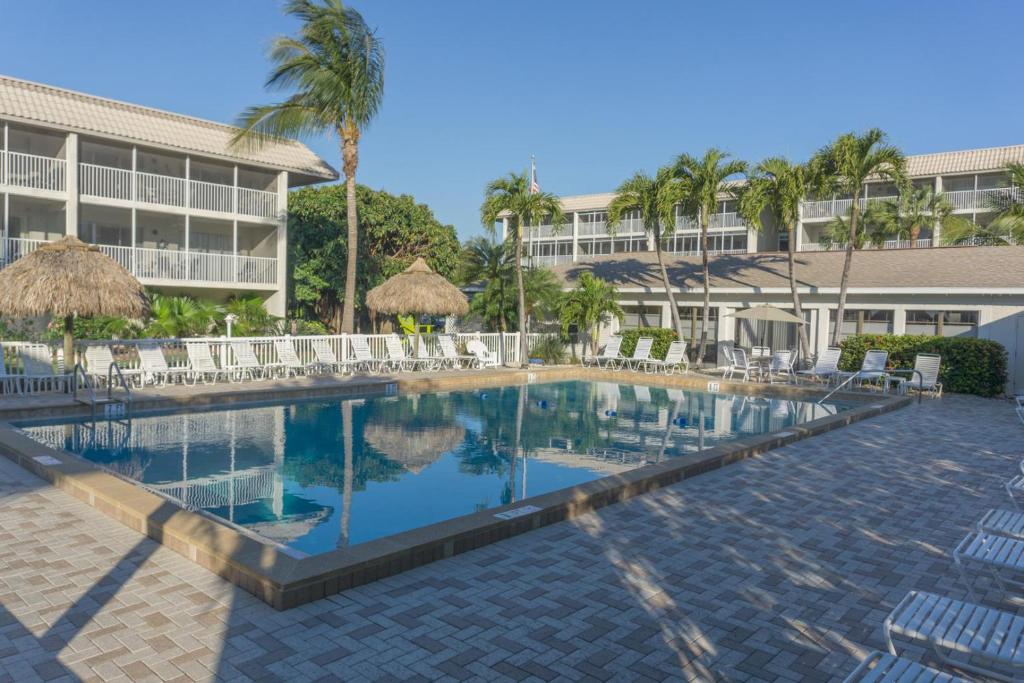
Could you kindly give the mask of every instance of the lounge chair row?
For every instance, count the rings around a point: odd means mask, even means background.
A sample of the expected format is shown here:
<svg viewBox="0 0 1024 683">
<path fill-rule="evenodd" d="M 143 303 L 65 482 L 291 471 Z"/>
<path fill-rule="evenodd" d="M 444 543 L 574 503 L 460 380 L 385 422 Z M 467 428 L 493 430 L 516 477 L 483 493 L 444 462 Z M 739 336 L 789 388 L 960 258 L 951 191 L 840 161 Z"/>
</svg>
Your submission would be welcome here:
<svg viewBox="0 0 1024 683">
<path fill-rule="evenodd" d="M 60 391 L 66 388 L 67 378 L 63 373 L 63 368 L 58 366 L 56 370 L 50 348 L 44 344 L 25 344 L 9 348 L 6 354 L 4 347 L 0 344 L 0 389 L 6 394 L 32 393 L 42 391 Z M 5 361 L 5 357 L 10 359 L 10 368 Z"/>
<path fill-rule="evenodd" d="M 638 339 L 632 355 L 626 356 L 621 354 L 622 336 L 612 336 L 598 355 L 584 358 L 584 364 L 611 369 L 643 370 L 649 373 L 661 372 L 667 374 L 672 374 L 677 371 L 684 373 L 688 371 L 689 365 L 686 353 L 685 341 L 674 341 L 670 343 L 664 359 L 652 358 L 653 338 L 643 337 Z"/>
<path fill-rule="evenodd" d="M 883 622 L 883 634 L 890 654 L 871 653 L 846 681 L 958 681 L 965 680 L 898 657 L 897 644 L 906 641 L 931 650 L 942 664 L 967 672 L 1005 681 L 1024 679 L 1024 616 L 977 604 L 974 590 L 975 574 L 983 573 L 992 577 L 998 587 L 1009 597 L 1017 596 L 1024 585 L 1024 512 L 1020 511 L 1018 498 L 1024 494 L 1024 460 L 1019 475 L 1007 482 L 1006 490 L 1017 511 L 994 509 L 988 511 L 952 551 L 952 558 L 967 589 L 971 602 L 958 600 L 923 591 L 910 591 Z"/>
</svg>

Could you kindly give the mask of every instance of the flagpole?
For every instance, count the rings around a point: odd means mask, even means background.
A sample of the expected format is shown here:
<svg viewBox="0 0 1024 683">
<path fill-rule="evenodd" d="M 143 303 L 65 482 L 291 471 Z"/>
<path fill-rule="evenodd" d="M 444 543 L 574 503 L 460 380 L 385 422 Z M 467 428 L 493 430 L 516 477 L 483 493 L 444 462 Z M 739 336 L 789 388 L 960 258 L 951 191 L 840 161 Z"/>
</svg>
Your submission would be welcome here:
<svg viewBox="0 0 1024 683">
<path fill-rule="evenodd" d="M 534 256 L 532 247 L 534 228 L 535 227 L 530 225 L 528 235 L 528 257 L 529 267 L 533 269 L 534 263 Z M 536 179 L 535 156 L 531 154 L 531 164 L 530 185 L 528 191 L 530 195 L 534 193 L 533 189 L 536 183 Z"/>
</svg>

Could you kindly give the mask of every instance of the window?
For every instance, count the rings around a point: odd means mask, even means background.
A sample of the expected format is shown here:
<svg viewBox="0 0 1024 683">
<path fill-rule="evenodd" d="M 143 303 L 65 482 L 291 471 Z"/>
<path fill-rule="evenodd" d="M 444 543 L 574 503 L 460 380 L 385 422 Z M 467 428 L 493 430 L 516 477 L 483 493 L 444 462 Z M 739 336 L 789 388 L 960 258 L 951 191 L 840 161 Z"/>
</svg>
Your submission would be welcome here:
<svg viewBox="0 0 1024 683">
<path fill-rule="evenodd" d="M 906 334 L 912 334 L 954 337 L 973 337 L 977 335 L 978 311 L 945 311 L 923 310 L 908 310 L 906 316 Z"/>
<path fill-rule="evenodd" d="M 623 306 L 624 317 L 622 325 L 623 329 L 633 329 L 643 327 L 661 327 L 661 306 L 633 306 Z"/>
<path fill-rule="evenodd" d="M 889 309 L 846 309 L 844 313 L 844 318 L 840 333 L 840 340 L 855 334 L 891 334 L 893 330 L 894 311 Z M 830 314 L 830 337 L 835 328 L 836 309 L 831 309 Z"/>
<path fill-rule="evenodd" d="M 782 252 L 788 252 L 789 248 L 789 230 L 781 230 L 778 235 L 778 250 Z"/>
</svg>

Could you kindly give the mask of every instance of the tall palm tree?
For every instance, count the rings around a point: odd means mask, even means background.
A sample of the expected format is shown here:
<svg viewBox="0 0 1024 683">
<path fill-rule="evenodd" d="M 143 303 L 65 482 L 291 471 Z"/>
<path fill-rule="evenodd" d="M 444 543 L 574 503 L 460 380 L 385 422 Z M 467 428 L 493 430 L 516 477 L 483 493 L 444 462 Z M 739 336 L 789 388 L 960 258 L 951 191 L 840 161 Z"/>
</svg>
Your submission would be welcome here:
<svg viewBox="0 0 1024 683">
<path fill-rule="evenodd" d="M 347 261 L 341 332 L 354 333 L 354 319 L 358 249 L 358 215 L 356 203 L 356 178 L 359 138 L 380 109 L 383 96 L 384 52 L 376 35 L 356 10 L 344 6 L 340 0 L 288 0 L 283 12 L 303 22 L 297 37 L 277 37 L 271 45 L 270 59 L 275 64 L 267 81 L 268 88 L 296 90 L 284 102 L 247 108 L 238 119 L 240 130 L 233 143 L 258 145 L 278 138 L 335 132 L 341 143 L 342 167 L 346 182 Z"/>
<path fill-rule="evenodd" d="M 942 193 L 936 193 L 933 188 L 926 186 L 919 186 L 902 193 L 898 202 L 882 202 L 869 205 L 865 213 L 865 217 L 880 224 L 879 232 L 886 236 L 893 236 L 902 240 L 909 240 L 909 248 L 915 248 L 923 228 L 938 226 L 943 235 L 946 231 L 956 232 L 962 229 L 963 224 L 970 222 L 954 213 L 954 207 L 947 201 Z"/>
<path fill-rule="evenodd" d="M 760 162 L 753 170 L 747 184 L 740 192 L 739 211 L 743 218 L 759 230 L 763 227 L 762 214 L 769 214 L 778 228 L 788 231 L 788 273 L 794 312 L 799 317 L 803 317 L 796 273 L 796 232 L 799 228 L 799 205 L 809 192 L 808 168 L 802 164 L 794 164 L 781 157 L 771 157 Z M 806 327 L 800 324 L 798 331 L 802 357 L 808 359 L 810 352 Z"/>
<path fill-rule="evenodd" d="M 994 194 L 990 202 L 992 206 L 998 212 L 995 220 L 1004 223 L 1011 232 L 1024 233 L 1024 163 L 1009 163 L 1006 168 L 1011 185 L 1011 191 L 1006 194 Z"/>
<path fill-rule="evenodd" d="M 841 135 L 816 153 L 811 161 L 816 195 L 844 194 L 852 197 L 848 239 L 846 245 L 836 321 L 831 342 L 833 346 L 838 345 L 846 303 L 849 277 L 855 245 L 858 238 L 858 221 L 860 214 L 859 197 L 868 178 L 893 181 L 901 188 L 906 187 L 905 158 L 900 149 L 887 143 L 885 133 L 879 129 L 873 128 L 860 135 L 852 132 Z"/>
<path fill-rule="evenodd" d="M 509 328 L 509 320 L 505 313 L 512 308 L 508 305 L 512 298 L 512 293 L 507 286 L 514 270 L 513 253 L 508 242 L 500 243 L 480 237 L 468 241 L 461 252 L 459 277 L 463 284 L 483 283 L 483 290 L 475 294 L 471 300 L 471 311 L 482 317 L 484 321 L 492 331 L 506 332 Z"/>
<path fill-rule="evenodd" d="M 528 173 L 510 173 L 505 177 L 497 179 L 488 184 L 485 190 L 485 198 L 481 208 L 481 221 L 488 230 L 494 231 L 496 222 L 503 216 L 508 216 L 508 223 L 515 246 L 514 266 L 516 275 L 518 299 L 519 358 L 522 367 L 528 367 L 528 346 L 526 317 L 527 311 L 523 274 L 523 229 L 542 220 L 549 220 L 556 231 L 560 230 L 564 223 L 564 217 L 560 201 L 554 194 L 546 192 L 531 192 Z"/>
<path fill-rule="evenodd" d="M 624 182 L 615 190 L 615 196 L 608 207 L 608 229 L 612 235 L 623 217 L 634 211 L 639 212 L 645 232 L 653 237 L 663 286 L 670 306 L 672 321 L 678 339 L 683 340 L 683 331 L 675 297 L 669 279 L 663 256 L 663 238 L 666 232 L 670 234 L 675 232 L 675 206 L 681 200 L 683 192 L 682 183 L 675 177 L 671 166 L 658 169 L 654 179 L 640 171 Z"/>
<path fill-rule="evenodd" d="M 710 290 L 708 236 L 710 216 L 716 212 L 720 192 L 728 191 L 725 182 L 728 178 L 746 172 L 747 164 L 739 160 L 729 160 L 728 154 L 716 148 L 709 148 L 700 159 L 687 154 L 679 155 L 673 167 L 673 174 L 684 184 L 680 203 L 683 213 L 699 222 L 703 281 L 703 312 L 699 344 L 695 360 L 698 364 L 704 361 L 707 327 L 710 310 Z"/>
<path fill-rule="evenodd" d="M 621 322 L 624 316 L 623 312 L 618 302 L 618 295 L 614 286 L 588 272 L 583 272 L 580 277 L 575 288 L 565 295 L 560 314 L 563 335 L 568 333 L 569 326 L 575 325 L 588 331 L 592 355 L 596 356 L 598 351 L 599 325 L 607 323 L 613 316 Z"/>
</svg>

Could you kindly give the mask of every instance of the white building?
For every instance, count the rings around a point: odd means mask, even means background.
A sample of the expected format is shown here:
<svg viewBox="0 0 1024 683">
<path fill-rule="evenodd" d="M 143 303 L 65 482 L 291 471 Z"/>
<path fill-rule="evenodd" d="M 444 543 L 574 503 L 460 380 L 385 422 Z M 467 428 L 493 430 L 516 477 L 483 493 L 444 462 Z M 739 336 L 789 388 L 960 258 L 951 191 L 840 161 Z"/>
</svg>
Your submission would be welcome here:
<svg viewBox="0 0 1024 683">
<path fill-rule="evenodd" d="M 1024 388 L 1024 247 L 943 247 L 937 229 L 925 230 L 916 244 L 897 240 L 855 253 L 848 302 L 840 334 L 870 332 L 977 336 L 1001 342 L 1008 350 L 1011 387 Z M 563 197 L 566 222 L 561 231 L 550 225 L 533 226 L 523 233 L 534 265 L 552 266 L 568 287 L 585 270 L 616 284 L 626 316 L 621 327 L 657 326 L 672 327 L 671 313 L 656 266 L 653 238 L 645 234 L 638 215 L 622 221 L 612 236 L 607 231 L 607 209 L 613 193 Z M 759 233 L 736 213 L 736 200 L 723 193 L 718 211 L 710 219 L 712 306 L 709 323 L 709 343 L 748 346 L 761 337 L 774 348 L 797 346 L 794 326 L 780 325 L 763 329 L 727 317 L 736 310 L 763 302 L 790 309 L 791 298 L 786 268 L 787 235 L 769 222 Z M 1024 145 L 907 157 L 911 182 L 941 191 L 957 213 L 983 225 L 994 217 L 991 196 L 1019 194 L 1023 189 L 1011 187 L 1005 169 L 1008 162 L 1024 162 Z M 813 353 L 826 348 L 829 342 L 837 304 L 843 252 L 831 251 L 822 239 L 823 229 L 831 218 L 848 213 L 852 197 L 830 197 L 803 201 L 796 242 L 800 288 Z M 663 247 L 671 264 L 669 270 L 687 339 L 699 337 L 702 302 L 698 226 L 689 218 L 678 216 L 674 234 L 665 238 Z M 889 183 L 868 183 L 858 200 L 864 208 L 871 202 L 896 199 L 896 189 Z M 615 322 L 604 336 L 620 328 Z"/>
<path fill-rule="evenodd" d="M 337 179 L 337 172 L 302 144 L 290 141 L 251 151 L 230 148 L 234 127 L 12 78 L 0 77 L 0 267 L 32 251 L 40 244 L 71 234 L 96 245 L 136 275 L 143 284 L 171 293 L 184 293 L 220 301 L 237 292 L 255 292 L 263 297 L 270 313 L 283 317 L 286 303 L 287 205 L 288 188 Z"/>
</svg>

